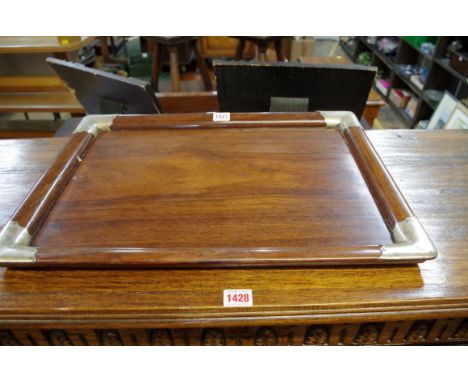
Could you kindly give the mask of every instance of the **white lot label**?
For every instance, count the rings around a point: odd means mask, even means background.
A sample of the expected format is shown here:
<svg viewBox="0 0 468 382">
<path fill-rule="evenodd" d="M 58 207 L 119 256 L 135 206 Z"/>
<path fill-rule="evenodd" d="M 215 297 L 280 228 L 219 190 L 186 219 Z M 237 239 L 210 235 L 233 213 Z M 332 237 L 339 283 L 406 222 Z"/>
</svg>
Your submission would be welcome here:
<svg viewBox="0 0 468 382">
<path fill-rule="evenodd" d="M 253 306 L 253 297 L 251 289 L 231 289 L 229 290 L 224 290 L 224 297 L 223 301 L 224 307 L 248 307 Z"/>
<path fill-rule="evenodd" d="M 230 113 L 215 113 L 217 112 L 213 113 L 213 121 L 216 122 L 225 122 L 230 121 Z"/>
</svg>

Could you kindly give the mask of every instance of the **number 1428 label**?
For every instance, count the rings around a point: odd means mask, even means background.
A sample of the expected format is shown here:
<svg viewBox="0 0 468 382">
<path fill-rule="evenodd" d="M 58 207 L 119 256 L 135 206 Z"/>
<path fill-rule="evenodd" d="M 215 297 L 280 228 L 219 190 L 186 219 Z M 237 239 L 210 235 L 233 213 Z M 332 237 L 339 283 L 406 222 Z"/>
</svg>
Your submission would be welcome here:
<svg viewBox="0 0 468 382">
<path fill-rule="evenodd" d="M 224 290 L 224 297 L 223 301 L 224 307 L 238 307 L 253 306 L 253 298 L 251 289 L 231 289 L 229 290 Z"/>
</svg>

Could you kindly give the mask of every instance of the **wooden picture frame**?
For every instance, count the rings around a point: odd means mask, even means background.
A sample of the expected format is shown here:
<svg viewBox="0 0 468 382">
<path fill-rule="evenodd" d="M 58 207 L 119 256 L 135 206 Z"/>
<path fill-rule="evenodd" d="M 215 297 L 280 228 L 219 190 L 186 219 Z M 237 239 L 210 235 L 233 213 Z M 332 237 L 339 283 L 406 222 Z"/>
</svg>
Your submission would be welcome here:
<svg viewBox="0 0 468 382">
<path fill-rule="evenodd" d="M 416 263 L 435 258 L 437 251 L 421 224 L 408 205 L 352 112 L 326 112 L 302 113 L 253 113 L 223 114 L 220 122 L 217 114 L 152 115 L 127 116 L 119 115 L 95 115 L 84 117 L 66 146 L 0 232 L 0 266 L 15 267 L 252 267 L 266 267 Z M 112 168 L 107 168 L 96 158 L 98 145 L 116 141 L 124 148 L 133 149 L 128 141 L 134 135 L 141 145 L 147 145 L 150 138 L 168 150 L 166 157 L 151 146 L 147 149 L 156 156 L 149 168 L 140 170 L 143 178 L 133 178 L 126 187 L 132 187 L 142 179 L 160 185 L 162 181 L 171 192 L 152 194 L 150 200 L 121 193 L 115 207 L 128 202 L 131 209 L 140 204 L 140 213 L 151 210 L 155 215 L 169 202 L 179 212 L 177 216 L 160 215 L 178 232 L 172 238 L 177 245 L 160 246 L 142 245 L 136 241 L 124 246 L 126 234 L 145 235 L 155 241 L 153 230 L 165 230 L 164 224 L 150 215 L 142 226 L 141 218 L 133 217 L 132 222 L 116 221 L 115 213 L 101 215 L 109 202 L 105 195 L 89 209 L 94 219 L 85 220 L 83 214 L 89 195 L 98 193 L 86 182 L 78 188 L 77 182 L 84 178 L 84 171 L 95 171 L 96 166 L 102 168 L 98 178 L 122 171 L 115 162 L 119 150 L 111 145 L 108 158 Z M 353 193 L 359 197 L 367 193 L 375 202 L 376 213 L 391 242 L 370 242 L 365 245 L 334 241 L 337 230 L 349 230 L 349 238 L 353 239 L 355 218 L 339 211 L 357 211 L 365 221 L 372 213 L 350 209 L 347 192 L 335 193 L 344 207 L 319 209 L 324 193 L 303 191 L 303 183 L 334 182 L 343 190 L 354 186 L 342 183 L 343 172 L 336 174 L 320 165 L 319 160 L 328 160 L 327 153 L 316 147 L 315 160 L 306 150 L 316 138 L 339 151 L 345 149 L 332 163 L 354 168 L 361 179 Z M 261 200 L 272 202 L 261 211 L 267 215 L 276 209 L 283 213 L 264 217 L 255 212 L 256 204 L 247 205 L 244 195 L 247 191 L 256 195 L 262 190 Z M 225 167 L 214 170 L 199 163 L 202 154 L 214 167 L 223 160 L 238 174 L 223 185 L 214 175 L 227 173 Z M 263 246 L 248 246 L 243 236 L 255 230 L 279 245 Z M 297 236 L 303 232 L 320 232 L 324 235 L 310 245 L 287 235 L 293 227 Z M 214 244 L 204 247 L 199 244 L 214 235 L 221 242 L 230 235 L 239 241 L 239 246 L 226 246 Z M 57 216 L 73 235 L 81 234 L 80 228 L 88 231 L 78 244 L 65 235 L 67 229 L 53 224 L 52 216 Z M 281 225 L 281 219 L 288 220 L 289 212 L 312 226 L 294 227 Z M 119 162 L 131 170 L 118 179 L 136 176 L 138 163 L 130 163 L 124 155 Z M 238 236 L 233 236 L 232 231 L 237 230 L 236 219 L 253 216 L 253 210 L 256 214 L 252 224 L 249 220 Z M 124 232 L 113 237 L 120 245 L 104 245 L 106 235 L 116 235 L 115 230 L 120 223 L 127 224 Z M 194 233 L 185 230 L 184 222 L 192 227 L 223 227 L 219 233 L 207 230 Z M 213 206 L 220 205 L 231 214 L 233 224 L 223 226 L 226 216 L 221 216 Z M 232 197 L 219 201 L 219 195 L 237 188 L 241 189 L 234 204 Z M 205 215 L 190 214 L 194 201 L 203 201 Z M 63 245 L 42 245 L 45 230 L 53 240 L 62 240 Z M 211 136 L 223 143 L 224 151 L 214 151 L 216 145 L 206 142 Z M 318 178 L 304 172 L 298 160 L 316 170 Z M 171 179 L 156 172 L 161 170 L 184 175 L 184 177 Z M 101 184 L 113 193 L 124 187 L 117 183 L 107 186 L 103 178 Z M 79 198 L 70 205 L 63 202 L 73 191 Z M 305 209 L 310 204 L 326 217 L 316 216 Z M 276 242 L 272 227 L 282 234 L 287 240 Z M 160 231 L 156 239 L 166 244 L 163 232 L 170 236 L 172 231 Z M 289 210 L 280 208 L 285 198 L 293 204 Z M 77 216 L 68 215 L 66 208 L 72 206 L 78 210 Z M 188 151 L 183 152 L 173 149 L 175 140 Z M 204 136 L 202 148 L 195 146 L 199 135 Z M 262 137 L 263 144 L 250 143 L 256 137 Z M 267 221 L 270 225 L 263 230 L 258 221 Z M 239 151 L 242 144 L 250 149 L 249 153 Z M 330 228 L 322 226 L 331 215 Z M 143 193 L 148 187 L 141 185 L 137 193 Z M 349 222 L 346 227 L 339 227 L 345 220 Z M 259 173 L 258 162 L 265 165 Z M 283 193 L 276 194 L 279 184 Z M 257 177 L 263 177 L 264 181 L 257 183 Z M 184 190 L 184 182 L 192 181 Z M 264 169 L 275 172 L 266 175 Z M 333 217 L 341 213 L 342 220 Z M 287 156 L 286 149 L 295 155 Z M 160 165 L 157 170 L 153 168 L 155 163 Z M 187 169 L 198 169 L 189 174 Z M 190 196 L 197 190 L 197 197 Z"/>
</svg>

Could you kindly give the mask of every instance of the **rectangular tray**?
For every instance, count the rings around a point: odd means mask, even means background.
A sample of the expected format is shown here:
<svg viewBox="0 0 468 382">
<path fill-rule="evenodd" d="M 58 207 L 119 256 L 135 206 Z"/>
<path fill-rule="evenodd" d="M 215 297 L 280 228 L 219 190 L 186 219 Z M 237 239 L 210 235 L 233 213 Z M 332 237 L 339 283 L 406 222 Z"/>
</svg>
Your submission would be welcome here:
<svg viewBox="0 0 468 382">
<path fill-rule="evenodd" d="M 225 122 L 216 122 L 213 114 L 152 115 L 117 116 L 113 115 L 96 115 L 84 117 L 66 146 L 20 206 L 0 233 L 0 265 L 11 267 L 208 267 L 297 266 L 403 263 L 413 263 L 435 258 L 437 253 L 430 239 L 408 205 L 372 146 L 354 114 L 347 112 L 316 112 L 312 113 L 231 113 Z"/>
</svg>

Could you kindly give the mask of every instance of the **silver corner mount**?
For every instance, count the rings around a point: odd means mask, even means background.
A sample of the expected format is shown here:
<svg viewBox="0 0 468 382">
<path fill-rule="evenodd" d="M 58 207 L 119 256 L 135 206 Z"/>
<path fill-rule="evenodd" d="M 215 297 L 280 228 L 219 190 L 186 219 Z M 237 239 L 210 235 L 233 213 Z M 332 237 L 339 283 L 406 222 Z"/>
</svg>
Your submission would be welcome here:
<svg viewBox="0 0 468 382">
<path fill-rule="evenodd" d="M 86 116 L 82 119 L 73 133 L 88 132 L 86 133 L 93 134 L 96 138 L 102 131 L 111 131 L 110 126 L 112 125 L 113 121 L 117 115 L 113 114 L 114 115 L 90 115 Z"/>
<path fill-rule="evenodd" d="M 402 221 L 397 223 L 392 232 L 395 243 L 382 246 L 380 259 L 383 260 L 396 260 L 394 261 L 415 259 L 428 260 L 433 259 L 437 257 L 437 251 L 434 245 L 422 226 L 419 220 L 415 217 L 410 217 Z"/>
<path fill-rule="evenodd" d="M 347 111 L 318 111 L 324 118 L 327 127 L 339 128 L 342 132 L 352 126 L 362 126 L 354 113 Z"/>
<path fill-rule="evenodd" d="M 21 262 L 27 263 L 36 261 L 35 255 L 38 250 L 34 247 L 29 246 L 32 238 L 27 229 L 23 227 L 15 221 L 9 221 L 0 232 L 0 263 L 8 263 L 12 262 L 16 263 Z"/>
</svg>

